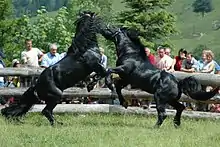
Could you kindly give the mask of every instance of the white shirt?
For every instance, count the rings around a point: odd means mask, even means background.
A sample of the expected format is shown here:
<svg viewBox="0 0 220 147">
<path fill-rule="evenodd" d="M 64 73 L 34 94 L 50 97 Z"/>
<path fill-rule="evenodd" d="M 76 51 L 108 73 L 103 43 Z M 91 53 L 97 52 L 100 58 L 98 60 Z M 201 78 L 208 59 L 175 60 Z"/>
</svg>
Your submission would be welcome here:
<svg viewBox="0 0 220 147">
<path fill-rule="evenodd" d="M 38 58 L 41 54 L 42 55 L 44 54 L 37 48 L 33 48 L 30 50 L 26 50 L 21 53 L 21 58 L 24 63 L 30 66 L 40 67 L 39 66 L 38 62 Z"/>
<path fill-rule="evenodd" d="M 0 77 L 0 82 L 4 82 L 4 77 Z M 2 64 L 0 64 L 0 68 L 4 68 Z"/>
</svg>

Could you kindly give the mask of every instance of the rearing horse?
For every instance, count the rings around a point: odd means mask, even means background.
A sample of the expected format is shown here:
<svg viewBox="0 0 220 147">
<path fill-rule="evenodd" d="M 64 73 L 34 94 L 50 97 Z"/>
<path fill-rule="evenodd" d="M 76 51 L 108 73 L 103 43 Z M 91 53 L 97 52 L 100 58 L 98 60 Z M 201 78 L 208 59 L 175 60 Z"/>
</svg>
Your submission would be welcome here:
<svg viewBox="0 0 220 147">
<path fill-rule="evenodd" d="M 114 42 L 116 47 L 117 55 L 116 67 L 109 69 L 109 74 L 106 78 L 110 79 L 110 74 L 115 73 L 119 75 L 120 79 L 115 82 L 116 91 L 120 100 L 120 104 L 127 108 L 127 103 L 124 98 L 121 92 L 122 88 L 129 84 L 154 95 L 154 99 L 156 103 L 156 108 L 158 113 L 158 117 L 157 121 L 155 125 L 157 127 L 161 126 L 167 115 L 165 111 L 165 105 L 168 104 L 172 106 L 177 110 L 176 114 L 174 118 L 174 122 L 175 128 L 181 124 L 181 116 L 182 112 L 186 107 L 178 101 L 183 93 L 189 96 L 194 99 L 199 100 L 206 100 L 211 98 L 217 93 L 219 88 L 217 88 L 210 92 L 206 92 L 201 90 L 201 86 L 198 82 L 194 77 L 188 77 L 180 81 L 179 81 L 171 74 L 163 70 L 159 70 L 154 67 L 149 61 L 145 53 L 144 46 L 139 40 L 137 32 L 135 31 L 124 28 L 118 28 L 103 24 L 99 26 L 100 32 L 105 38 Z"/>
<path fill-rule="evenodd" d="M 84 12 L 76 22 L 76 33 L 71 46 L 69 48 L 66 56 L 61 60 L 55 64 L 45 69 L 41 74 L 38 79 L 36 84 L 28 89 L 22 96 L 19 102 L 11 105 L 1 110 L 2 115 L 8 118 L 14 118 L 18 119 L 19 116 L 25 115 L 34 104 L 40 100 L 44 100 L 47 106 L 42 110 L 42 114 L 48 119 L 51 125 L 54 125 L 55 121 L 53 115 L 53 110 L 59 102 L 61 100 L 63 91 L 68 88 L 73 86 L 80 81 L 84 80 L 94 71 L 100 75 L 100 77 L 104 77 L 106 74 L 106 70 L 102 67 L 100 63 L 101 59 L 101 55 L 99 49 L 96 37 L 97 30 L 95 26 L 97 19 L 95 14 L 90 12 Z"/>
</svg>

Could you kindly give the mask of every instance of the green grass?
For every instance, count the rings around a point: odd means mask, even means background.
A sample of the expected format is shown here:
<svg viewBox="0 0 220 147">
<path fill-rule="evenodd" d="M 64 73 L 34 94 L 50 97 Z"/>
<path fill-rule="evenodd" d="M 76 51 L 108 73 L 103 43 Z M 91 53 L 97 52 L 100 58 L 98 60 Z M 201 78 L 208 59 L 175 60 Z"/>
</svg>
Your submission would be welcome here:
<svg viewBox="0 0 220 147">
<path fill-rule="evenodd" d="M 156 120 L 156 117 L 149 117 L 137 115 L 90 114 L 82 115 L 71 114 L 55 115 L 56 119 L 62 120 L 65 124 L 62 126 L 51 127 L 45 118 L 38 114 L 31 114 L 29 113 L 25 119 L 25 124 L 19 125 L 6 123 L 2 117 L 0 117 L 0 128 L 1 132 L 0 139 L 0 146 L 5 147 L 9 146 L 12 147 L 26 146 L 30 147 L 55 146 L 87 147 L 165 147 L 163 146 L 171 147 L 193 147 L 197 146 L 202 147 L 215 147 L 219 146 L 220 136 L 220 129 L 219 120 L 198 120 L 185 118 L 183 119 L 181 128 L 177 129 L 173 128 L 172 119 L 168 118 L 160 129 L 155 129 L 152 127 Z"/>
</svg>

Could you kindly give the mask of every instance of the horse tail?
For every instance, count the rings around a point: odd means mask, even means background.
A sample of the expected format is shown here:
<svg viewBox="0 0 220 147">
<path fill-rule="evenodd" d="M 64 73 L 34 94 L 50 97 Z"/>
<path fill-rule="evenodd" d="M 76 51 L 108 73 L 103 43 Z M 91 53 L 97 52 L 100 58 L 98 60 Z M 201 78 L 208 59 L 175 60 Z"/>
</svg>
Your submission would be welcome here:
<svg viewBox="0 0 220 147">
<path fill-rule="evenodd" d="M 4 108 L 1 110 L 1 114 L 7 118 L 12 117 L 17 117 L 25 115 L 31 108 L 33 105 L 39 101 L 38 97 L 36 96 L 34 92 L 35 92 L 35 86 L 33 86 L 27 89 L 21 97 L 18 103 L 16 103 L 9 105 L 9 107 Z"/>
<path fill-rule="evenodd" d="M 203 89 L 202 91 L 202 88 L 201 84 L 197 81 L 199 80 L 194 79 L 196 78 L 192 76 L 185 78 L 184 79 L 179 81 L 178 84 L 179 84 L 179 88 L 181 88 L 181 91 L 186 95 L 192 98 L 192 99 L 205 101 L 206 100 L 207 100 L 215 96 L 215 94 L 217 94 L 219 90 L 219 87 L 217 87 L 208 92 L 204 91 Z"/>
</svg>

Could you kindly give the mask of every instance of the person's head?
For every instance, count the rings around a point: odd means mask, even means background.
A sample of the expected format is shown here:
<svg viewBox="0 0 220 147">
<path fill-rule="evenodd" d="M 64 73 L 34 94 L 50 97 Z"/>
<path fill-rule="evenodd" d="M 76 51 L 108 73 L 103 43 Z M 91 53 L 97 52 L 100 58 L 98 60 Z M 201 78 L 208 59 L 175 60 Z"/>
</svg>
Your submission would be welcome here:
<svg viewBox="0 0 220 147">
<path fill-rule="evenodd" d="M 167 46 L 164 50 L 166 55 L 170 56 L 171 54 L 171 49 L 168 47 Z"/>
<path fill-rule="evenodd" d="M 26 38 L 25 43 L 27 50 L 31 50 L 32 46 L 32 40 L 31 39 L 27 39 Z"/>
<path fill-rule="evenodd" d="M 157 52 L 160 58 L 164 57 L 165 53 L 165 51 L 163 47 L 158 47 Z"/>
<path fill-rule="evenodd" d="M 209 62 L 211 62 L 214 58 L 214 53 L 210 50 L 208 50 L 205 52 L 206 56 L 206 60 Z"/>
<path fill-rule="evenodd" d="M 193 57 L 193 54 L 189 52 L 189 53 L 186 54 L 186 59 L 189 63 L 192 59 Z"/>
<path fill-rule="evenodd" d="M 185 49 L 181 48 L 178 53 L 178 55 L 181 59 L 185 59 L 187 54 L 187 51 Z"/>
<path fill-rule="evenodd" d="M 57 53 L 57 45 L 55 44 L 51 44 L 50 47 L 50 52 L 53 56 L 54 55 Z"/>
<path fill-rule="evenodd" d="M 147 57 L 148 56 L 150 55 L 150 49 L 147 47 L 145 47 L 145 51 Z"/>
<path fill-rule="evenodd" d="M 104 48 L 100 47 L 99 47 L 101 54 L 104 54 Z"/>
<path fill-rule="evenodd" d="M 12 62 L 12 67 L 20 67 L 20 63 L 18 59 L 14 59 Z"/>
</svg>

